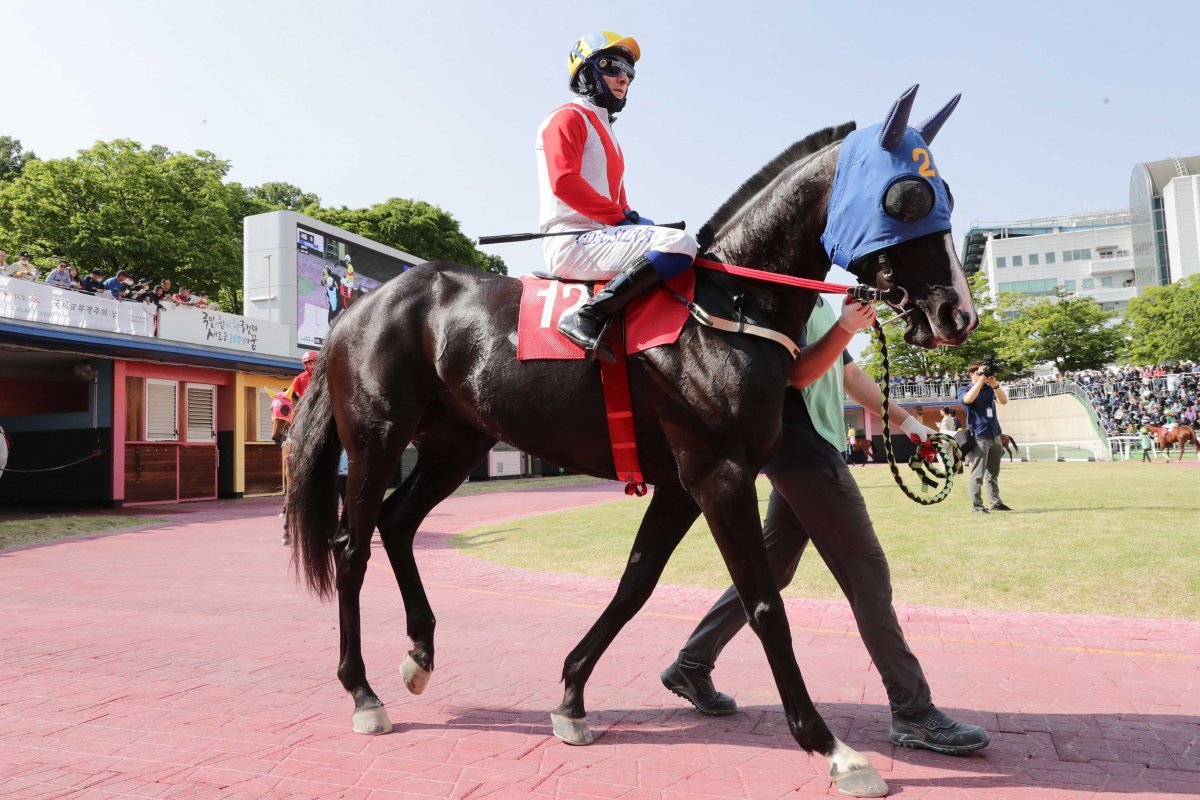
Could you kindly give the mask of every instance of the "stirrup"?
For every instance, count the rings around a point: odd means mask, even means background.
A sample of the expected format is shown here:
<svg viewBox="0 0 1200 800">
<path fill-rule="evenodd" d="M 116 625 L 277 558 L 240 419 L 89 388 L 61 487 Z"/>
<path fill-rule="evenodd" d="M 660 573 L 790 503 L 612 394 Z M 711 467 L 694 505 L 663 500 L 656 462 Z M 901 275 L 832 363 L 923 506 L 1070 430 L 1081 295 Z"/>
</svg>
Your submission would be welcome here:
<svg viewBox="0 0 1200 800">
<path fill-rule="evenodd" d="M 584 348 L 586 358 L 590 363 L 599 360 L 609 363 L 615 363 L 616 359 L 609 348 L 602 342 L 609 329 L 613 320 L 616 315 L 611 315 L 605 319 L 600 331 L 591 346 Z M 608 351 L 608 357 L 603 356 L 603 351 Z"/>
</svg>

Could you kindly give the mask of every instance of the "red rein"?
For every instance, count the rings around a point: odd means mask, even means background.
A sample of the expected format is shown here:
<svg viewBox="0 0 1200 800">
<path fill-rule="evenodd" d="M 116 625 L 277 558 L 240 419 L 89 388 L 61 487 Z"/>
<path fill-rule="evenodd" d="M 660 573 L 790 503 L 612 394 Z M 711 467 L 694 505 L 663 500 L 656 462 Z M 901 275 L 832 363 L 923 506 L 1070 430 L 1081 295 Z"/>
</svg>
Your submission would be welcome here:
<svg viewBox="0 0 1200 800">
<path fill-rule="evenodd" d="M 697 266 L 723 273 L 824 292 L 839 294 L 845 294 L 854 287 L 833 283 L 784 275 L 725 263 L 703 258 L 696 258 L 694 264 Z"/>
</svg>

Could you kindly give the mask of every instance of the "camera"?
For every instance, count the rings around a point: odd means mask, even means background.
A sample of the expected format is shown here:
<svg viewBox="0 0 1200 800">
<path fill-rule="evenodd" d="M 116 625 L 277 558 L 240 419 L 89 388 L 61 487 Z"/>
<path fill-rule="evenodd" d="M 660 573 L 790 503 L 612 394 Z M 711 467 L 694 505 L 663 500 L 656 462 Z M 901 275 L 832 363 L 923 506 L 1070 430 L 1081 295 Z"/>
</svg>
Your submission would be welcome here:
<svg viewBox="0 0 1200 800">
<path fill-rule="evenodd" d="M 989 355 L 982 360 L 980 370 L 983 375 L 988 378 L 995 377 L 999 369 L 994 356 Z"/>
</svg>

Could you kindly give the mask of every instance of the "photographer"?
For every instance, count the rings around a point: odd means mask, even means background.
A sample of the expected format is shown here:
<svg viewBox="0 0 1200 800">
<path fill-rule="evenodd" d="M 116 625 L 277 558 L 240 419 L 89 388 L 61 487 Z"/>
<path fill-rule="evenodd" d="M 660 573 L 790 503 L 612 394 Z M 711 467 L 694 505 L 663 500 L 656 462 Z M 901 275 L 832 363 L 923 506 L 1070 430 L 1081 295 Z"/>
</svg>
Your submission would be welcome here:
<svg viewBox="0 0 1200 800">
<path fill-rule="evenodd" d="M 1008 511 L 1013 510 L 1003 503 L 1000 496 L 998 480 L 1003 449 L 1000 439 L 1001 430 L 996 411 L 996 401 L 1005 405 L 1009 400 L 995 377 L 996 369 L 990 358 L 970 365 L 968 375 L 972 383 L 969 387 L 960 388 L 957 395 L 966 412 L 967 428 L 977 441 L 973 452 L 970 479 L 970 491 L 973 513 L 988 513 L 988 509 L 984 507 L 982 496 L 982 484 L 986 473 L 992 511 Z"/>
</svg>

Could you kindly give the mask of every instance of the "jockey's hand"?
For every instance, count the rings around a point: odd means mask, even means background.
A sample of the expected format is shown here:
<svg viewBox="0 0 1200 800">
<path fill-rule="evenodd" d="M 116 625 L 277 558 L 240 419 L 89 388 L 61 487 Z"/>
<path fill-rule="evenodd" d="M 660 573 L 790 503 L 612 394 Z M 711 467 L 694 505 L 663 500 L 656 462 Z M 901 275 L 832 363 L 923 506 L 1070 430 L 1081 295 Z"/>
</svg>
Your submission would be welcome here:
<svg viewBox="0 0 1200 800">
<path fill-rule="evenodd" d="M 872 305 L 854 300 L 847 296 L 843 303 L 841 315 L 838 320 L 838 325 L 851 334 L 872 326 L 876 318 L 876 314 Z"/>
<path fill-rule="evenodd" d="M 618 226 L 635 225 L 649 225 L 651 226 L 655 224 L 652 220 L 639 214 L 636 211 L 630 210 L 625 211 L 625 219 L 618 224 Z"/>
<path fill-rule="evenodd" d="M 933 429 L 929 428 L 921 423 L 916 417 L 909 416 L 901 423 L 901 427 L 905 434 L 915 443 L 923 442 L 928 440 L 930 436 L 936 433 Z"/>
</svg>

